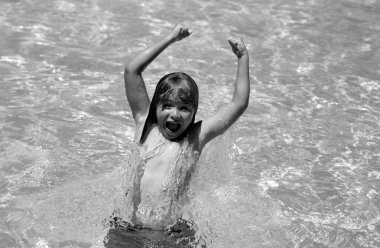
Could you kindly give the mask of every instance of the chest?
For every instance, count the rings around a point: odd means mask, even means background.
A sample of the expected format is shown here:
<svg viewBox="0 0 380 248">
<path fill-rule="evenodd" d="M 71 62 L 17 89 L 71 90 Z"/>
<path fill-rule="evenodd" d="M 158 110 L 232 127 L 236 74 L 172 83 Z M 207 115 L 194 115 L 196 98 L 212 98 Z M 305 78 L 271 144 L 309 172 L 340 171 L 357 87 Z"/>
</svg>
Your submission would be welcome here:
<svg viewBox="0 0 380 248">
<path fill-rule="evenodd" d="M 145 174 L 150 174 L 152 173 L 157 175 L 162 174 L 166 174 L 181 156 L 181 152 L 182 148 L 180 144 L 171 142 L 164 142 L 164 143 L 151 146 L 142 147 L 141 154 L 145 161 Z"/>
</svg>

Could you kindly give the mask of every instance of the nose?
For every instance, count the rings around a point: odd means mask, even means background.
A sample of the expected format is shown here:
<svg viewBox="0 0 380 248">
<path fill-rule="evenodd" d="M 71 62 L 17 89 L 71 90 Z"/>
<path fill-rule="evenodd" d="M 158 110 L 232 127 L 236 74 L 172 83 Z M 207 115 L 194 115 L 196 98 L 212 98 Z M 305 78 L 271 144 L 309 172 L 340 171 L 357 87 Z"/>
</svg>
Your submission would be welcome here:
<svg viewBox="0 0 380 248">
<path fill-rule="evenodd" d="M 173 108 L 173 110 L 170 116 L 173 120 L 179 120 L 180 118 L 180 112 L 177 108 Z"/>
</svg>

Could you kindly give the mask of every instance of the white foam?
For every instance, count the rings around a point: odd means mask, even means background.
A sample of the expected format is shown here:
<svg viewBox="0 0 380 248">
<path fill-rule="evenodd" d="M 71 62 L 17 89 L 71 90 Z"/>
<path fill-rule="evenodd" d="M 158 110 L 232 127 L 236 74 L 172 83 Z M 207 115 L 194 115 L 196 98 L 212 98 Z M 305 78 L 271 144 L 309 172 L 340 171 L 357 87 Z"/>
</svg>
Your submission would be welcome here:
<svg viewBox="0 0 380 248">
<path fill-rule="evenodd" d="M 42 238 L 38 238 L 35 243 L 35 248 L 48 248 L 50 247 L 48 241 L 47 241 Z"/>
<path fill-rule="evenodd" d="M 314 65 L 311 63 L 301 63 L 296 70 L 299 74 L 308 74 L 314 69 Z"/>
</svg>

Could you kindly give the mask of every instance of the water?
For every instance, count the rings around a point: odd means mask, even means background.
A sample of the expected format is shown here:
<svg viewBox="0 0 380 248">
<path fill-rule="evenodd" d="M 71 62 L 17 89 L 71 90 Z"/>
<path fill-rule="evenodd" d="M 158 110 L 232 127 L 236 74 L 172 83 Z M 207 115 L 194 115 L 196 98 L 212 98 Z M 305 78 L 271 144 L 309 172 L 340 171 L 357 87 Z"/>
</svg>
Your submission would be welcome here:
<svg viewBox="0 0 380 248">
<path fill-rule="evenodd" d="M 101 223 L 112 211 L 113 200 L 119 188 L 119 175 L 128 157 L 132 145 L 134 124 L 124 91 L 122 72 L 126 59 L 169 32 L 178 21 L 188 24 L 194 32 L 192 37 L 171 47 L 154 62 L 145 75 L 150 95 L 158 79 L 168 72 L 182 70 L 194 77 L 201 88 L 198 119 L 204 118 L 230 98 L 235 75 L 235 59 L 225 39 L 230 35 L 241 35 L 250 50 L 252 88 L 250 106 L 235 126 L 208 146 L 202 156 L 190 190 L 191 202 L 188 209 L 208 247 L 380 247 L 380 169 L 380 121 L 379 47 L 380 41 L 380 3 L 374 0 L 300 1 L 271 0 L 243 1 L 153 1 L 35 1 L 1 0 L 0 5 L 0 76 L 0 247 L 101 247 L 107 231 Z"/>
</svg>

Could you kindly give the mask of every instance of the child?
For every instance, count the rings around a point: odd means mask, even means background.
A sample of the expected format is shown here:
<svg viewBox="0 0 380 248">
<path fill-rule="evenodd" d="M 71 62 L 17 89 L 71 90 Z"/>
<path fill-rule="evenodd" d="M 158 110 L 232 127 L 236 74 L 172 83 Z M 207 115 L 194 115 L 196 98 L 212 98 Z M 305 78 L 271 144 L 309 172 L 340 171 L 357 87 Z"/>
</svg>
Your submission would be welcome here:
<svg viewBox="0 0 380 248">
<path fill-rule="evenodd" d="M 136 124 L 136 129 L 134 137 L 138 145 L 135 158 L 130 161 L 127 171 L 124 205 L 123 209 L 119 210 L 120 219 L 131 228 L 142 227 L 157 230 L 164 230 L 171 226 L 171 231 L 182 224 L 187 225 L 186 221 L 182 220 L 181 206 L 186 203 L 186 192 L 191 176 L 200 153 L 206 144 L 211 140 L 222 133 L 235 122 L 248 106 L 250 89 L 249 74 L 249 56 L 242 39 L 238 38 L 232 38 L 227 40 L 238 59 L 237 77 L 232 101 L 205 120 L 195 122 L 195 116 L 198 105 L 198 88 L 194 80 L 186 74 L 181 72 L 169 73 L 158 82 L 151 102 L 148 96 L 142 75 L 145 68 L 165 49 L 170 45 L 191 35 L 191 31 L 178 24 L 167 37 L 150 47 L 144 50 L 126 64 L 124 75 L 127 98 Z"/>
</svg>

